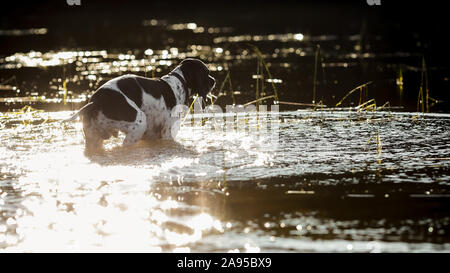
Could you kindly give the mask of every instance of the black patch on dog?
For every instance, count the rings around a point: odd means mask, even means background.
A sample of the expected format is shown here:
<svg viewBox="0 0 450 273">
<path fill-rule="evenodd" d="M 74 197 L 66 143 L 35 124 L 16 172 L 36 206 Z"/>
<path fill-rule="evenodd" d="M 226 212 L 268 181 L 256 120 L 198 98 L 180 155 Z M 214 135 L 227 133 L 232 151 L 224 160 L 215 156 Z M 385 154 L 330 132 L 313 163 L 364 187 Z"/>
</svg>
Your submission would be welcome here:
<svg viewBox="0 0 450 273">
<path fill-rule="evenodd" d="M 145 92 L 151 95 L 158 100 L 162 96 L 163 96 L 167 109 L 172 109 L 176 104 L 176 98 L 173 91 L 168 83 L 160 79 L 152 79 L 136 76 L 136 80 Z"/>
<path fill-rule="evenodd" d="M 180 63 L 180 67 L 186 80 L 188 87 L 192 89 L 194 93 L 196 93 L 205 98 L 207 94 L 208 94 L 215 84 L 215 79 L 209 76 L 209 70 L 205 64 L 200 60 L 188 58 L 184 60 Z"/>
<path fill-rule="evenodd" d="M 94 93 L 89 102 L 93 102 L 96 111 L 91 111 L 91 118 L 100 111 L 107 117 L 110 119 L 120 121 L 134 122 L 136 120 L 137 112 L 133 107 L 129 105 L 124 95 L 112 89 L 108 88 L 101 88 Z"/>
<path fill-rule="evenodd" d="M 140 108 L 142 105 L 142 92 L 141 88 L 135 78 L 134 75 L 130 75 L 132 76 L 120 78 L 117 82 L 117 84 L 122 93 L 123 93 L 130 99 Z"/>
</svg>

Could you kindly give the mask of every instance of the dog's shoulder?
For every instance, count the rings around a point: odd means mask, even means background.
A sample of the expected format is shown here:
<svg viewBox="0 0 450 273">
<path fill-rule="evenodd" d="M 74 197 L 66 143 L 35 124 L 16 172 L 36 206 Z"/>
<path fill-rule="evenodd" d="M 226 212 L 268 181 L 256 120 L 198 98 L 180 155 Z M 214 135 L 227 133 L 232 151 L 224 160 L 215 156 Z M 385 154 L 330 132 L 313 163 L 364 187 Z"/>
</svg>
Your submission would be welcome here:
<svg viewBox="0 0 450 273">
<path fill-rule="evenodd" d="M 142 105 L 143 96 L 142 95 L 142 89 L 138 82 L 136 78 L 139 76 L 131 74 L 127 74 L 114 79 L 111 83 L 112 83 L 112 87 L 116 86 L 118 91 L 122 93 L 136 104 L 136 106 L 140 108 Z"/>
<path fill-rule="evenodd" d="M 160 99 L 162 95 L 167 109 L 172 109 L 176 104 L 176 98 L 172 89 L 168 83 L 163 80 L 159 78 L 147 78 L 139 76 L 134 77 L 141 87 L 144 92 L 149 95 L 156 99 Z"/>
</svg>

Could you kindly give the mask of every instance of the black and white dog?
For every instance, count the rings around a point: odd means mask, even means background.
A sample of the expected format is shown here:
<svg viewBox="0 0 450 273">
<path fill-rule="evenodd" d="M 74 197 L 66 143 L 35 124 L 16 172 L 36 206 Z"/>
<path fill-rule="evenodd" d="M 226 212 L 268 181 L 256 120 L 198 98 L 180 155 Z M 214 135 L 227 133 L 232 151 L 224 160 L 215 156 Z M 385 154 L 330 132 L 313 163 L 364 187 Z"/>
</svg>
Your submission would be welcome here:
<svg viewBox="0 0 450 273">
<path fill-rule="evenodd" d="M 102 150 L 103 140 L 118 136 L 118 130 L 126 134 L 123 146 L 131 145 L 142 139 L 153 139 L 157 138 L 172 139 L 171 131 L 174 119 L 171 115 L 172 109 L 177 105 L 184 105 L 188 103 L 188 98 L 195 93 L 205 98 L 215 85 L 215 79 L 209 75 L 210 71 L 202 61 L 195 59 L 185 59 L 171 72 L 161 78 L 147 78 L 130 74 L 125 75 L 112 79 L 100 87 L 92 96 L 87 104 L 66 121 L 75 120 L 78 116 L 82 118 L 86 152 Z"/>
</svg>

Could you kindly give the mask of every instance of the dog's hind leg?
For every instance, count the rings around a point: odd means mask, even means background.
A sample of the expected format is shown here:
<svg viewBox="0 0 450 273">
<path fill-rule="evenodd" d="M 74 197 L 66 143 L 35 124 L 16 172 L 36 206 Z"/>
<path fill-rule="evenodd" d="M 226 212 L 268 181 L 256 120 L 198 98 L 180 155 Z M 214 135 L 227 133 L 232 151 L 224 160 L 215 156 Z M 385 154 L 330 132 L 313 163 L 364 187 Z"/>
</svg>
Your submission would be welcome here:
<svg viewBox="0 0 450 273">
<path fill-rule="evenodd" d="M 103 148 L 103 139 L 99 132 L 96 130 L 95 126 L 93 126 L 91 122 L 87 121 L 83 122 L 83 131 L 85 138 L 85 151 L 89 153 L 97 152 L 102 150 Z"/>
<path fill-rule="evenodd" d="M 123 146 L 128 146 L 134 144 L 140 140 L 143 136 L 147 129 L 147 125 L 146 116 L 144 112 L 139 110 L 136 116 L 136 118 L 135 122 L 129 124 L 125 130 L 126 136 L 123 142 Z"/>
</svg>

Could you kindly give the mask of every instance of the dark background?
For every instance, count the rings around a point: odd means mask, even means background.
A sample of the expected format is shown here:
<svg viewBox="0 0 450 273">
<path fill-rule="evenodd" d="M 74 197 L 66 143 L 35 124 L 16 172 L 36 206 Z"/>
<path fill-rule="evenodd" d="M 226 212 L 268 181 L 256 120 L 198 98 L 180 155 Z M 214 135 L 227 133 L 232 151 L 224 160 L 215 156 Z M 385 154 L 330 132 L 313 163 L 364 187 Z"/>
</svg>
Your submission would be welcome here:
<svg viewBox="0 0 450 273">
<path fill-rule="evenodd" d="M 70 37 L 74 37 L 78 46 L 101 47 L 107 45 L 111 47 L 121 47 L 120 40 L 117 36 L 126 36 L 131 27 L 135 27 L 144 19 L 152 18 L 176 21 L 194 21 L 203 24 L 211 22 L 218 26 L 233 26 L 243 33 L 251 32 L 269 33 L 275 31 L 292 31 L 300 28 L 312 34 L 334 33 L 339 34 L 360 32 L 362 22 L 366 20 L 368 32 L 388 34 L 391 40 L 385 40 L 391 47 L 402 40 L 394 35 L 400 32 L 418 34 L 427 46 L 423 48 L 423 53 L 429 55 L 439 55 L 444 58 L 448 57 L 448 39 L 446 39 L 448 23 L 448 11 L 444 1 L 391 1 L 381 0 L 381 6 L 369 6 L 365 0 L 353 1 L 253 1 L 249 0 L 233 1 L 173 0 L 169 1 L 153 0 L 148 1 L 82 0 L 80 6 L 69 6 L 65 0 L 51 1 L 28 1 L 19 0 L 1 4 L 6 7 L 1 14 L 0 29 L 50 26 L 52 39 L 47 39 L 35 46 L 52 48 L 56 44 L 64 45 Z M 14 51 L 17 49 L 2 40 L 1 47 L 2 52 Z M 116 32 L 104 32 L 100 30 L 115 26 Z"/>
<path fill-rule="evenodd" d="M 395 88 L 395 79 L 398 69 L 389 69 L 394 63 L 396 67 L 407 66 L 413 69 L 404 72 L 404 89 L 413 90 L 406 94 L 406 100 L 402 103 L 408 111 L 416 110 L 417 94 L 420 83 L 420 72 L 422 56 L 426 59 L 429 75 L 430 88 L 433 98 L 443 101 L 432 109 L 438 112 L 449 112 L 449 96 L 448 92 L 450 72 L 448 66 L 448 11 L 445 1 L 391 1 L 381 0 L 381 6 L 369 6 L 366 0 L 350 1 L 202 1 L 195 0 L 149 1 L 95 1 L 81 0 L 81 6 L 69 6 L 65 0 L 56 1 L 12 1 L 4 4 L 0 22 L 0 29 L 26 29 L 32 27 L 48 27 L 48 34 L 39 37 L 21 36 L 0 36 L 0 57 L 18 52 L 59 50 L 81 48 L 85 50 L 106 49 L 133 49 L 160 48 L 168 45 L 169 34 L 164 33 L 156 35 L 147 27 L 141 25 L 144 19 L 163 19 L 172 22 L 195 22 L 199 25 L 228 26 L 235 28 L 231 35 L 299 32 L 314 36 L 327 34 L 342 35 L 363 34 L 366 43 L 373 45 L 368 49 L 363 48 L 360 52 L 381 53 L 409 52 L 413 56 L 409 59 L 395 60 L 380 59 L 376 64 L 361 64 L 361 70 L 350 71 L 346 74 L 336 72 L 333 77 L 341 83 L 338 91 L 328 91 L 332 86 L 319 76 L 318 92 L 322 91 L 324 101 L 333 104 L 353 87 L 372 80 L 377 81 L 373 88 L 377 93 L 377 102 L 391 101 L 391 104 L 399 104 L 400 100 L 391 96 Z M 289 94 L 290 90 L 299 87 L 307 90 L 312 90 L 311 81 L 314 60 L 306 59 L 297 70 L 304 74 L 296 83 L 290 78 L 291 87 L 286 85 L 284 97 L 298 101 L 311 102 L 310 91 L 300 96 Z M 196 43 L 203 44 L 211 42 L 206 38 L 198 38 L 194 41 L 184 37 L 174 37 L 176 46 L 181 47 Z M 245 90 L 253 87 L 246 79 L 235 79 L 236 87 Z M 0 81 L 11 74 L 0 72 Z M 261 46 L 260 50 L 270 52 L 273 48 Z M 374 72 L 383 67 L 385 73 L 378 75 Z M 225 75 L 217 74 L 219 82 Z M 278 75 L 286 72 L 274 70 Z M 242 66 L 243 71 L 249 69 Z"/>
</svg>

